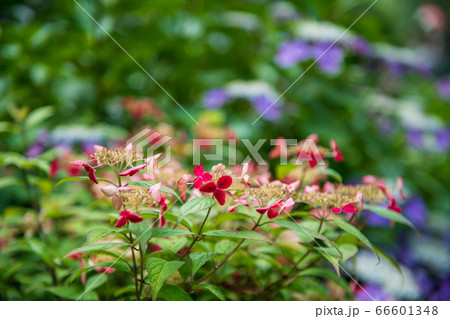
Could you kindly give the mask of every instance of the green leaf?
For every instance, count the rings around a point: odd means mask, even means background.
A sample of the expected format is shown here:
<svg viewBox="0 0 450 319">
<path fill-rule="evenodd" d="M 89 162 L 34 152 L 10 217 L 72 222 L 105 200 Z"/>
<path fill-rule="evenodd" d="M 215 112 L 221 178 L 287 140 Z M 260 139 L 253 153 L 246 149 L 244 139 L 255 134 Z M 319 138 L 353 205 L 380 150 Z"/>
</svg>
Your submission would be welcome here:
<svg viewBox="0 0 450 319">
<path fill-rule="evenodd" d="M 6 132 L 7 133 L 13 133 L 11 134 L 17 133 L 20 131 L 20 127 L 17 125 L 13 123 L 9 122 L 2 121 L 1 123 L 0 121 L 0 133 Z"/>
<path fill-rule="evenodd" d="M 196 273 L 205 263 L 219 255 L 224 255 L 220 253 L 192 253 L 188 256 L 192 261 L 192 278 Z"/>
<path fill-rule="evenodd" d="M 102 250 L 112 248 L 118 247 L 131 246 L 127 243 L 119 242 L 111 242 L 109 243 L 102 243 L 89 245 L 78 248 L 72 251 L 68 254 L 66 256 L 77 253 L 82 252 L 86 252 L 98 250 Z"/>
<path fill-rule="evenodd" d="M 347 294 L 352 295 L 351 289 L 350 288 L 348 284 L 345 280 L 340 280 L 340 279 L 332 270 L 324 268 L 308 268 L 304 270 L 299 272 L 299 276 L 312 276 L 319 277 L 332 280 L 346 290 Z"/>
<path fill-rule="evenodd" d="M 214 224 L 216 226 L 224 222 L 232 220 L 242 220 L 249 219 L 250 217 L 249 215 L 238 213 L 234 212 L 236 213 L 224 214 L 222 214 L 216 217 Z"/>
<path fill-rule="evenodd" d="M 376 246 L 374 246 L 375 251 L 384 259 L 388 262 L 403 276 L 403 272 L 401 268 L 397 262 L 380 248 Z"/>
<path fill-rule="evenodd" d="M 128 227 L 131 232 L 135 235 L 133 238 L 133 244 L 137 239 L 144 253 L 144 255 L 146 250 L 148 241 L 151 237 L 151 228 L 144 222 L 140 222 L 142 223 L 129 223 Z"/>
<path fill-rule="evenodd" d="M 318 170 L 324 173 L 328 176 L 332 177 L 334 179 L 339 183 L 342 183 L 342 178 L 340 174 L 336 171 L 330 168 L 323 168 L 319 167 Z"/>
<path fill-rule="evenodd" d="M 239 231 L 235 232 L 230 232 L 222 230 L 215 230 L 204 233 L 202 234 L 206 236 L 217 237 L 223 237 L 232 238 L 243 239 L 259 241 L 273 243 L 273 241 L 257 232 L 245 229 L 246 228 L 240 228 Z"/>
<path fill-rule="evenodd" d="M 69 282 L 72 282 L 78 277 L 85 272 L 89 271 L 95 268 L 96 267 L 101 267 L 112 268 L 120 271 L 127 272 L 131 272 L 131 270 L 129 266 L 124 262 L 118 261 L 112 262 L 114 261 L 107 261 L 109 262 L 104 262 L 94 265 L 89 266 L 78 270 L 73 274 Z"/>
<path fill-rule="evenodd" d="M 288 164 L 280 165 L 276 166 L 275 170 L 277 178 L 277 179 L 281 180 L 285 178 L 284 177 L 291 173 L 292 171 L 298 169 L 299 167 L 299 166 L 295 164 L 290 163 Z"/>
<path fill-rule="evenodd" d="M 404 224 L 416 230 L 414 226 L 407 218 L 400 214 L 384 207 L 380 206 L 366 204 L 365 206 L 364 204 L 364 210 L 368 210 L 371 211 L 376 214 L 399 223 Z"/>
<path fill-rule="evenodd" d="M 356 245 L 352 244 L 345 243 L 337 246 L 342 254 L 342 257 L 340 261 L 343 266 L 345 262 L 346 261 L 352 257 L 358 252 L 358 248 Z"/>
<path fill-rule="evenodd" d="M 176 225 L 178 225 L 181 220 L 187 215 L 206 209 L 207 209 L 215 205 L 215 200 L 211 198 L 207 197 L 198 197 L 200 198 L 195 198 L 181 206 L 179 216 Z"/>
<path fill-rule="evenodd" d="M 164 228 L 152 228 L 151 231 L 151 238 L 158 238 L 169 237 L 180 236 L 193 235 L 193 233 L 192 232 L 180 229 L 174 229 L 166 227 L 162 227 Z"/>
<path fill-rule="evenodd" d="M 103 273 L 98 273 L 88 278 L 85 285 L 85 290 L 86 292 L 95 290 L 97 288 L 106 283 L 107 279 L 107 276 L 103 275 Z"/>
<path fill-rule="evenodd" d="M 325 241 L 329 241 L 329 239 L 313 230 L 313 229 L 307 227 L 301 223 L 297 223 L 293 221 L 280 219 L 277 219 L 272 222 L 284 228 L 286 228 L 294 231 L 300 234 L 300 238 L 305 242 L 309 242 L 313 241 L 314 237 L 316 239 L 320 239 Z"/>
<path fill-rule="evenodd" d="M 93 291 L 86 293 L 83 294 L 83 289 L 82 291 L 79 287 L 71 286 L 73 287 L 62 286 L 58 286 L 56 287 L 51 287 L 46 289 L 46 290 L 55 295 L 61 298 L 69 300 L 78 300 L 76 299 L 85 300 L 97 300 L 96 294 Z"/>
<path fill-rule="evenodd" d="M 334 256 L 334 258 L 330 252 L 325 249 L 321 249 L 317 248 L 315 249 L 326 259 L 330 262 L 334 269 L 336 273 L 340 280 L 340 266 L 338 262 L 338 257 Z"/>
<path fill-rule="evenodd" d="M 171 285 L 164 285 L 161 289 L 159 293 L 159 294 L 161 298 L 167 301 L 193 301 L 189 294 L 177 286 Z"/>
<path fill-rule="evenodd" d="M 130 181 L 128 184 L 142 187 L 149 188 L 153 186 L 158 183 L 153 182 L 143 181 Z M 169 193 L 169 194 L 173 195 L 178 199 L 180 199 L 179 195 L 173 190 L 163 185 L 162 185 L 160 189 L 161 192 Z"/>
<path fill-rule="evenodd" d="M 159 292 L 166 279 L 170 276 L 182 266 L 185 263 L 181 261 L 167 261 L 162 259 L 156 258 L 149 258 L 147 261 L 147 266 L 149 275 L 149 279 L 150 285 L 152 289 L 152 300 L 156 300 Z"/>
<path fill-rule="evenodd" d="M 87 237 L 87 244 L 90 245 L 94 244 L 96 242 L 102 238 L 107 236 L 109 235 L 116 234 L 124 230 L 116 228 L 97 228 L 88 232 Z"/>
<path fill-rule="evenodd" d="M 375 250 L 373 246 L 366 236 L 360 232 L 357 228 L 350 224 L 344 221 L 336 219 L 334 219 L 334 221 L 337 225 L 340 228 L 346 232 L 350 234 L 359 240 L 363 243 L 374 252 L 378 259 L 379 261 L 379 257 Z"/>
<path fill-rule="evenodd" d="M 187 244 L 187 238 L 185 237 L 173 237 L 171 238 L 158 238 L 151 241 L 155 243 L 155 244 L 159 246 L 164 250 L 168 250 L 174 253 L 175 254 Z"/>
<path fill-rule="evenodd" d="M 85 176 L 80 176 L 76 177 L 67 177 L 63 178 L 56 183 L 53 187 L 53 190 L 58 186 L 63 183 L 73 181 L 90 180 L 89 177 Z M 98 181 L 105 181 L 110 182 L 110 180 L 109 179 L 101 178 L 97 178 Z"/>
<path fill-rule="evenodd" d="M 51 106 L 44 106 L 46 107 L 41 107 L 34 110 L 28 115 L 24 122 L 24 123 L 27 129 L 32 128 L 37 125 L 40 124 L 50 117 L 54 114 L 54 108 Z"/>
<path fill-rule="evenodd" d="M 145 209 L 141 215 L 144 218 L 154 218 L 158 219 L 160 214 L 154 211 L 146 210 Z M 179 224 L 180 224 L 190 230 L 192 230 L 193 227 L 192 222 L 186 219 L 182 219 Z M 164 214 L 164 218 L 167 220 L 175 222 L 178 220 L 178 216 L 165 212 Z"/>
<path fill-rule="evenodd" d="M 217 286 L 210 284 L 202 284 L 200 285 L 194 285 L 192 288 L 196 290 L 200 290 L 207 291 L 211 293 L 219 299 L 219 300 L 224 301 L 225 301 L 225 297 L 221 289 Z"/>
</svg>

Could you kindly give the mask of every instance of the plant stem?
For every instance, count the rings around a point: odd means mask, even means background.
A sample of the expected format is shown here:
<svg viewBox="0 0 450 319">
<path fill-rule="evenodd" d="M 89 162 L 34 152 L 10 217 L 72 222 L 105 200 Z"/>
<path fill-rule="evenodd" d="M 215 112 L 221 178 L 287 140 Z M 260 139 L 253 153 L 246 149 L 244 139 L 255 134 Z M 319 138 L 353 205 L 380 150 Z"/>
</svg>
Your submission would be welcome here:
<svg viewBox="0 0 450 319">
<path fill-rule="evenodd" d="M 137 266 L 136 259 L 134 251 L 133 246 L 131 248 L 133 263 L 133 269 L 135 280 L 135 285 L 136 301 L 139 301 L 139 283 L 137 275 Z M 130 232 L 130 240 L 132 246 L 133 244 L 133 238 L 131 230 Z"/>
<path fill-rule="evenodd" d="M 189 252 L 192 249 L 196 242 L 200 240 L 199 237 L 200 239 L 201 232 L 208 218 L 211 211 L 212 207 L 210 207 L 201 225 L 197 234 L 194 238 L 190 246 L 189 247 L 179 259 L 180 260 L 182 260 Z"/>
<path fill-rule="evenodd" d="M 143 284 L 142 281 L 144 281 L 144 254 L 143 249 L 141 244 L 139 243 L 140 261 L 140 267 L 141 283 L 138 296 L 138 300 L 142 299 L 141 298 L 143 288 Z"/>
<path fill-rule="evenodd" d="M 201 278 L 199 281 L 203 281 L 223 266 L 228 260 L 240 247 L 245 241 L 247 239 L 242 239 L 235 247 L 231 252 L 227 254 L 225 258 L 221 261 L 219 265 L 213 269 Z M 262 213 L 258 220 L 253 227 L 252 230 L 253 232 L 258 226 L 263 216 Z"/>
</svg>

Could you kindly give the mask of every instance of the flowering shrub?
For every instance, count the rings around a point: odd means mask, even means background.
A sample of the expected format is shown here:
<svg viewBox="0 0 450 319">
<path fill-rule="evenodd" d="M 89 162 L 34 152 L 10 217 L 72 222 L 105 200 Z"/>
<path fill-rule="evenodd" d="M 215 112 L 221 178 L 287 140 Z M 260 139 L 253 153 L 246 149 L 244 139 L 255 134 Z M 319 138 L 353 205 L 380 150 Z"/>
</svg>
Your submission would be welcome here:
<svg viewBox="0 0 450 319">
<path fill-rule="evenodd" d="M 342 161 L 343 157 L 336 142 L 332 140 L 329 147 L 319 146 L 304 152 L 305 143 L 319 141 L 316 134 L 287 149 L 285 139 L 279 138 L 269 157 L 275 158 L 286 152 L 289 158 L 288 168 L 281 179 L 271 179 L 247 163 L 241 166 L 227 167 L 223 164 L 214 165 L 208 172 L 200 164 L 186 171 L 170 169 L 179 165 L 175 160 L 162 167 L 157 164 L 160 154 L 146 158 L 129 145 L 124 148 L 111 149 L 96 145 L 88 161 L 77 160 L 70 163 L 77 167 L 84 167 L 91 182 L 97 184 L 103 194 L 111 199 L 109 224 L 87 231 L 87 244 L 67 252 L 66 257 L 78 262 L 79 268 L 72 273 L 68 283 L 79 281 L 86 287 L 78 299 L 99 287 L 97 283 L 103 276 L 120 277 L 123 284 L 134 283 L 134 297 L 129 294 L 122 298 L 133 298 L 137 300 L 190 300 L 194 299 L 249 300 L 291 299 L 293 294 L 305 291 L 299 285 L 327 285 L 330 279 L 339 289 L 332 298 L 353 298 L 353 294 L 362 289 L 358 282 L 345 271 L 346 261 L 356 254 L 359 245 L 370 249 L 377 257 L 386 255 L 371 243 L 362 232 L 366 222 L 360 218 L 363 208 L 396 222 L 411 225 L 396 204 L 396 197 L 383 180 L 368 175 L 359 185 L 345 185 L 340 182 L 340 177 L 324 160 L 329 156 L 336 161 Z M 56 184 L 85 178 L 67 177 Z M 397 189 L 403 197 L 401 178 Z M 122 287 L 116 287 L 117 291 L 130 292 Z M 92 269 L 100 275 L 91 278 Z"/>
</svg>

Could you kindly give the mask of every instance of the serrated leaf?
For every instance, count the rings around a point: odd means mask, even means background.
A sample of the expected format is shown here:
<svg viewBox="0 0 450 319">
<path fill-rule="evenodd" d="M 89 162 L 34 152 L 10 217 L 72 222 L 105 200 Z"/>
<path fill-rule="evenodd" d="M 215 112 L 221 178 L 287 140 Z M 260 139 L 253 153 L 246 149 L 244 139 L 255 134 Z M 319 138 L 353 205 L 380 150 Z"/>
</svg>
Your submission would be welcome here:
<svg viewBox="0 0 450 319">
<path fill-rule="evenodd" d="M 85 176 L 79 176 L 77 177 L 67 177 L 63 178 L 56 183 L 53 187 L 53 190 L 58 186 L 63 183 L 73 181 L 83 181 L 90 180 L 89 177 Z M 101 178 L 97 178 L 98 181 L 105 181 L 110 182 L 110 180 L 109 179 Z"/>
<path fill-rule="evenodd" d="M 199 285 L 195 285 L 192 287 L 193 289 L 207 291 L 211 293 L 219 299 L 219 300 L 224 301 L 225 301 L 225 297 L 221 289 L 217 286 L 210 284 L 203 284 Z"/>
<path fill-rule="evenodd" d="M 339 279 L 340 279 L 340 266 L 338 262 L 338 258 L 336 256 L 334 257 L 327 251 L 323 249 L 320 249 L 316 248 L 317 251 L 326 259 L 330 262 L 334 269 Z"/>
<path fill-rule="evenodd" d="M 81 252 L 86 252 L 98 250 L 102 250 L 112 248 L 118 247 L 131 246 L 127 243 L 119 242 L 111 242 L 109 243 L 102 243 L 89 245 L 78 248 L 72 251 L 68 254 L 67 253 L 66 258 L 69 254 L 73 254 Z"/>
<path fill-rule="evenodd" d="M 71 300 L 78 300 L 76 299 L 85 300 L 97 300 L 96 294 L 93 292 L 83 293 L 83 290 L 78 287 L 72 286 L 73 287 L 62 286 L 58 286 L 56 287 L 52 287 L 45 289 L 49 292 L 55 295 L 64 299 Z"/>
<path fill-rule="evenodd" d="M 216 217 L 214 224 L 216 226 L 224 222 L 232 220 L 242 220 L 249 219 L 250 217 L 249 215 L 238 213 L 229 213 L 225 214 L 222 214 Z"/>
<path fill-rule="evenodd" d="M 130 181 L 128 184 L 142 187 L 149 188 L 153 186 L 158 183 L 146 181 Z M 169 194 L 173 195 L 178 199 L 180 199 L 179 195 L 173 190 L 163 185 L 162 185 L 160 189 L 161 192 L 169 193 Z"/>
<path fill-rule="evenodd" d="M 156 300 L 159 292 L 165 281 L 169 277 L 185 263 L 182 261 L 167 261 L 162 259 L 156 258 L 149 258 L 147 261 L 147 266 L 149 275 L 149 279 L 150 285 L 152 289 L 152 300 Z"/>
<path fill-rule="evenodd" d="M 224 254 L 218 253 L 192 253 L 188 256 L 192 261 L 192 278 L 196 273 L 205 263 L 214 258 Z"/>
<path fill-rule="evenodd" d="M 368 210 L 371 211 L 376 214 L 386 218 L 393 221 L 406 225 L 416 230 L 414 226 L 407 218 L 400 214 L 384 207 L 380 206 L 366 204 L 365 206 L 364 204 L 364 210 Z"/>
<path fill-rule="evenodd" d="M 87 244 L 90 245 L 94 244 L 96 242 L 100 239 L 109 235 L 116 234 L 122 231 L 121 229 L 115 228 L 97 228 L 88 232 L 87 237 Z"/>
<path fill-rule="evenodd" d="M 292 222 L 294 221 L 279 219 L 277 219 L 272 222 L 284 228 L 286 228 L 294 231 L 301 235 L 302 240 L 306 241 L 307 242 L 313 241 L 314 238 L 319 239 L 326 241 L 329 241 L 329 239 L 322 235 L 318 233 L 314 230 L 307 227 L 306 227 L 300 223 Z"/>
<path fill-rule="evenodd" d="M 154 211 L 146 210 L 141 214 L 141 217 L 146 218 L 154 218 L 158 219 L 159 217 L 159 213 Z M 165 212 L 164 215 L 163 215 L 166 220 L 175 222 L 178 220 L 178 216 Z M 193 225 L 191 224 L 193 223 L 186 219 L 182 219 L 179 224 L 185 227 L 190 230 L 192 230 Z"/>
<path fill-rule="evenodd" d="M 164 228 L 152 228 L 151 231 L 151 238 L 158 238 L 169 237 L 180 236 L 193 235 L 193 233 L 192 232 L 180 229 L 174 229 L 166 227 L 162 227 Z"/>
<path fill-rule="evenodd" d="M 112 262 L 114 261 L 107 261 L 109 262 L 104 262 L 94 265 L 89 266 L 78 270 L 73 274 L 70 280 L 70 282 L 72 282 L 78 277 L 85 272 L 89 271 L 97 267 L 101 267 L 112 268 L 120 271 L 127 272 L 131 272 L 131 270 L 129 266 L 124 262 L 118 261 Z"/>
<path fill-rule="evenodd" d="M 230 238 L 245 239 L 249 240 L 262 241 L 266 242 L 273 243 L 270 239 L 254 231 L 248 230 L 240 227 L 239 231 L 235 232 L 230 232 L 222 230 L 216 230 L 203 233 L 203 235 L 213 237 L 225 237 Z"/>
<path fill-rule="evenodd" d="M 171 285 L 164 285 L 159 292 L 160 297 L 165 300 L 168 301 L 193 301 L 189 294 L 177 286 Z"/>
<path fill-rule="evenodd" d="M 373 246 L 366 236 L 360 232 L 357 228 L 350 224 L 346 222 L 341 220 L 335 219 L 334 221 L 339 228 L 350 234 L 359 240 L 363 243 L 370 249 L 372 250 L 379 260 L 379 257 L 375 250 Z"/>
<path fill-rule="evenodd" d="M 207 197 L 198 197 L 200 198 L 195 198 L 181 206 L 179 216 L 176 225 L 178 225 L 183 218 L 187 215 L 201 211 L 209 208 L 215 205 L 215 200 L 211 198 Z"/>
<path fill-rule="evenodd" d="M 85 290 L 86 292 L 95 290 L 97 288 L 106 283 L 107 279 L 107 276 L 103 275 L 102 273 L 98 273 L 93 276 L 89 277 L 86 282 L 85 286 Z"/>
<path fill-rule="evenodd" d="M 174 237 L 170 238 L 157 238 L 151 241 L 153 242 L 159 246 L 164 250 L 168 250 L 174 253 L 175 254 L 184 247 L 187 243 L 187 238 L 185 237 Z"/>
</svg>

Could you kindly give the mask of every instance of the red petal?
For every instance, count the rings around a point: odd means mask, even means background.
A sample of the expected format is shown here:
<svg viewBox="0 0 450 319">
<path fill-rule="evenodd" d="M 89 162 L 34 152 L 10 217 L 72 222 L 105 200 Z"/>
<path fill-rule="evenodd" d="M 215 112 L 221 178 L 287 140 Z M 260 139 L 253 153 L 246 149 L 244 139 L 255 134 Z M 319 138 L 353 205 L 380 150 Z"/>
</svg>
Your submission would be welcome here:
<svg viewBox="0 0 450 319">
<path fill-rule="evenodd" d="M 137 223 L 142 222 L 143 219 L 144 218 L 136 214 L 130 213 L 128 216 L 128 220 L 133 223 Z"/>
<path fill-rule="evenodd" d="M 197 165 L 194 169 L 194 175 L 197 176 L 202 176 L 204 172 L 204 168 L 200 165 Z"/>
<path fill-rule="evenodd" d="M 201 187 L 203 182 L 203 178 L 201 177 L 196 177 L 194 180 L 194 186 L 195 188 L 199 188 Z"/>
<path fill-rule="evenodd" d="M 95 169 L 92 168 L 92 166 L 89 170 L 88 176 L 90 180 L 96 184 L 98 184 L 98 183 L 95 173 Z M 87 171 L 89 169 L 85 167 Z"/>
<path fill-rule="evenodd" d="M 131 212 L 128 210 L 122 210 L 119 215 L 121 217 L 127 217 Z"/>
<path fill-rule="evenodd" d="M 278 216 L 278 211 L 276 209 L 270 208 L 267 214 L 267 216 L 271 219 L 272 219 Z"/>
<path fill-rule="evenodd" d="M 213 194 L 216 199 L 220 205 L 224 205 L 226 197 L 226 193 L 222 190 L 220 189 L 216 189 Z"/>
<path fill-rule="evenodd" d="M 338 214 L 342 212 L 342 209 L 338 208 L 339 207 L 334 207 L 330 210 L 332 210 L 332 212 Z"/>
<path fill-rule="evenodd" d="M 78 160 L 76 161 L 70 162 L 70 164 L 77 166 L 83 166 L 84 162 L 80 160 Z"/>
<path fill-rule="evenodd" d="M 204 181 L 206 182 L 211 180 L 212 179 L 212 175 L 210 173 L 206 172 L 202 175 L 203 181 Z"/>
<path fill-rule="evenodd" d="M 261 214 L 265 214 L 268 210 L 269 208 L 267 207 L 263 207 L 265 208 L 257 208 L 256 211 Z"/>
<path fill-rule="evenodd" d="M 202 192 L 208 193 L 212 193 L 217 190 L 217 187 L 215 183 L 214 182 L 210 182 L 200 187 L 199 190 Z"/>
<path fill-rule="evenodd" d="M 127 217 L 121 217 L 117 222 L 115 225 L 115 227 L 121 227 L 125 225 L 126 225 L 127 221 Z"/>
<path fill-rule="evenodd" d="M 217 187 L 220 189 L 226 189 L 230 187 L 233 181 L 231 177 L 227 175 L 220 177 L 217 182 Z"/>
<path fill-rule="evenodd" d="M 353 203 L 348 203 L 350 204 L 347 204 L 342 207 L 342 211 L 344 211 L 346 213 L 358 213 L 359 211 L 359 210 L 355 208 Z"/>
</svg>

